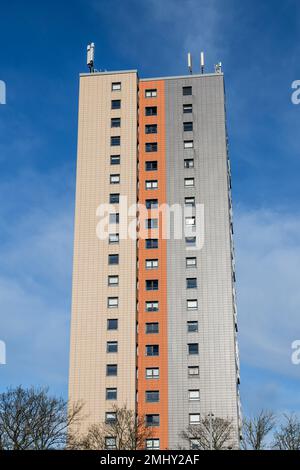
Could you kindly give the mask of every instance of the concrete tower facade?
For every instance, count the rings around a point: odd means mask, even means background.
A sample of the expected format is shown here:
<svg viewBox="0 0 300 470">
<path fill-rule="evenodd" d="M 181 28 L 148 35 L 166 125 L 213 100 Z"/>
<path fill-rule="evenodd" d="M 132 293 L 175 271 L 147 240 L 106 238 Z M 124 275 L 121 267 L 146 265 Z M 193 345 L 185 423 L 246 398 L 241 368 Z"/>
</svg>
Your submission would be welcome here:
<svg viewBox="0 0 300 470">
<path fill-rule="evenodd" d="M 77 176 L 69 394 L 70 402 L 80 400 L 85 403 L 86 418 L 81 427 L 82 433 L 90 425 L 113 417 L 113 406 L 126 406 L 145 418 L 146 425 L 153 428 L 153 436 L 144 443 L 147 449 L 173 449 L 197 445 L 182 439 L 182 433 L 189 424 L 196 425 L 202 417 L 209 414 L 232 420 L 234 431 L 232 446 L 238 447 L 240 422 L 239 397 L 239 362 L 238 358 L 231 192 L 231 178 L 227 147 L 224 81 L 222 73 L 148 79 L 139 79 L 136 71 L 81 74 L 80 81 Z M 105 211 L 108 217 L 104 237 L 102 220 Z M 175 222 L 174 211 L 181 209 L 181 218 Z M 114 447 L 111 439 L 107 447 Z"/>
</svg>

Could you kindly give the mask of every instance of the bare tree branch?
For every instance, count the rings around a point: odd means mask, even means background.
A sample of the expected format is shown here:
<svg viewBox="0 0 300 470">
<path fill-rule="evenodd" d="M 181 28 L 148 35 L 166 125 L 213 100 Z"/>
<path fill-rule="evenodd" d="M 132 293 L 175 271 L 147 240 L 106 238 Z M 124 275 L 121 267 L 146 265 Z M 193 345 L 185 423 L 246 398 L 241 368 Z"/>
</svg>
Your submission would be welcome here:
<svg viewBox="0 0 300 470">
<path fill-rule="evenodd" d="M 294 414 L 289 415 L 285 414 L 284 417 L 285 423 L 281 424 L 279 430 L 275 432 L 274 437 L 273 447 L 280 450 L 300 450 L 300 421 L 298 417 Z"/>
<path fill-rule="evenodd" d="M 92 425 L 88 430 L 87 434 L 79 437 L 72 435 L 69 436 L 68 445 L 68 449 L 91 450 L 99 450 L 107 448 L 107 438 L 112 438 L 114 442 L 114 448 L 117 450 L 132 450 L 143 449 L 145 446 L 145 440 L 152 437 L 153 433 L 151 428 L 145 425 L 145 416 L 136 416 L 135 411 L 129 409 L 125 406 L 121 407 L 113 406 L 113 412 L 115 415 L 115 419 L 111 421 Z"/>
<path fill-rule="evenodd" d="M 48 389 L 45 388 L 35 389 L 36 388 L 24 389 L 20 386 L 14 389 L 9 389 L 0 395 L 0 448 L 10 450 L 28 450 L 26 449 L 39 450 L 61 448 L 65 445 L 68 427 L 72 424 L 79 422 L 82 409 L 82 404 L 74 404 L 68 412 L 67 406 L 67 402 L 60 398 L 52 397 L 48 395 Z"/>
<path fill-rule="evenodd" d="M 233 443 L 234 429 L 231 420 L 222 418 L 205 416 L 206 417 L 200 418 L 200 423 L 198 424 L 189 425 L 186 430 L 182 434 L 183 438 L 189 441 L 193 440 L 196 447 L 202 450 L 210 450 L 208 449 L 217 450 L 228 449 L 233 447 Z"/>
<path fill-rule="evenodd" d="M 274 429 L 275 425 L 275 416 L 272 411 L 262 410 L 258 416 L 253 418 L 244 419 L 243 426 L 243 447 L 246 449 L 258 450 L 262 450 L 266 448 L 266 439 L 270 432 Z"/>
</svg>

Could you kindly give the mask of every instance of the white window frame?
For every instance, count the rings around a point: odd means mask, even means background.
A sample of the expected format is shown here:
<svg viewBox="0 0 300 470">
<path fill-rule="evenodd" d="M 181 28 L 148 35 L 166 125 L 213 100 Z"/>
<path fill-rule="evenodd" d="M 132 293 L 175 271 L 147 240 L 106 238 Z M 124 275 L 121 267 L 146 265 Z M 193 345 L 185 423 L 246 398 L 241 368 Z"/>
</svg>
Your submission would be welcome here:
<svg viewBox="0 0 300 470">
<path fill-rule="evenodd" d="M 108 278 L 108 284 L 110 287 L 113 286 L 118 286 L 119 284 L 119 276 L 117 275 L 109 275 Z M 117 280 L 115 281 L 117 282 L 112 282 L 113 279 Z"/>
<path fill-rule="evenodd" d="M 118 308 L 119 306 L 119 298 L 117 297 L 108 297 L 107 302 L 107 307 L 111 309 L 112 308 Z"/>
<path fill-rule="evenodd" d="M 195 185 L 195 178 L 193 177 L 188 177 L 190 178 L 185 178 L 184 181 L 184 186 L 187 187 L 194 187 Z"/>
<path fill-rule="evenodd" d="M 121 91 L 121 82 L 112 82 L 112 91 Z"/>
<path fill-rule="evenodd" d="M 194 148 L 194 141 L 192 140 L 184 140 L 184 149 L 190 149 Z"/>
<path fill-rule="evenodd" d="M 194 424 L 199 424 L 200 422 L 200 413 L 190 413 L 189 416 L 189 424 L 193 425 Z"/>
<path fill-rule="evenodd" d="M 189 389 L 188 392 L 188 397 L 189 401 L 199 401 L 200 399 L 200 390 L 198 389 Z"/>
<path fill-rule="evenodd" d="M 148 190 L 154 190 L 158 189 L 158 180 L 146 180 L 145 183 L 145 189 Z"/>
<path fill-rule="evenodd" d="M 198 308 L 198 300 L 196 299 L 188 299 L 187 302 L 187 310 L 197 310 Z"/>
<path fill-rule="evenodd" d="M 185 217 L 185 225 L 188 226 L 196 226 L 196 217 L 194 216 L 190 217 Z"/>
<path fill-rule="evenodd" d="M 111 174 L 110 177 L 110 184 L 120 184 L 120 174 Z"/>
<path fill-rule="evenodd" d="M 159 379 L 160 373 L 159 374 L 159 369 L 158 367 L 154 367 L 152 368 L 146 368 L 146 375 L 145 373 L 146 379 Z M 150 375 L 149 376 L 148 371 L 152 371 L 152 374 Z M 156 372 L 158 373 L 154 373 L 154 371 Z"/>
<path fill-rule="evenodd" d="M 158 269 L 159 265 L 159 263 L 158 259 L 146 259 L 145 264 L 145 266 L 147 270 L 154 269 Z"/>
<path fill-rule="evenodd" d="M 155 312 L 159 311 L 159 301 L 146 301 L 146 302 L 145 306 L 146 312 Z M 152 306 L 157 305 L 157 310 L 149 310 L 147 309 L 147 305 L 150 305 L 151 304 Z"/>
<path fill-rule="evenodd" d="M 197 267 L 197 258 L 195 257 L 186 257 L 186 267 L 189 268 Z M 195 261 L 193 262 L 195 263 L 191 263 L 191 260 Z"/>
<path fill-rule="evenodd" d="M 150 98 L 157 97 L 157 89 L 146 89 L 145 92 L 145 96 L 146 98 Z"/>
</svg>

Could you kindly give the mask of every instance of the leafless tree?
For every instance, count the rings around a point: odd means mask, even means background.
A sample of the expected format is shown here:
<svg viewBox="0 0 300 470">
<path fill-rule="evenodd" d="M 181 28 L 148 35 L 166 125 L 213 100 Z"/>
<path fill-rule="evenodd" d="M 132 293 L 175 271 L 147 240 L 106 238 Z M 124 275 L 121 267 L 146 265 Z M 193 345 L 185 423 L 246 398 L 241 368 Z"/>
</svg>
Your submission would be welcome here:
<svg viewBox="0 0 300 470">
<path fill-rule="evenodd" d="M 118 450 L 136 450 L 145 448 L 145 440 L 151 438 L 153 434 L 152 428 L 145 425 L 145 416 L 136 416 L 135 411 L 129 409 L 125 406 L 121 407 L 114 406 L 112 412 L 114 417 L 108 421 L 90 426 L 86 434 L 79 437 L 70 434 L 68 441 L 68 449 L 93 450 L 98 450 L 105 449 L 109 447 Z M 111 438 L 110 445 L 107 444 Z"/>
<path fill-rule="evenodd" d="M 219 450 L 233 448 L 233 443 L 234 429 L 231 420 L 208 415 L 200 419 L 200 423 L 189 425 L 186 430 L 182 434 L 183 438 L 189 441 L 193 440 L 196 447 L 202 450 Z"/>
<path fill-rule="evenodd" d="M 0 394 L 0 448 L 6 450 L 35 450 L 56 449 L 63 448 L 65 444 L 67 435 L 67 428 L 79 420 L 82 408 L 82 404 L 75 404 L 68 410 L 66 402 L 61 398 L 52 397 L 48 395 L 48 389 L 44 388 L 33 388 L 25 389 L 20 386 L 16 388 L 10 388 L 5 392 Z"/>
<path fill-rule="evenodd" d="M 261 450 L 266 449 L 266 439 L 270 432 L 274 429 L 276 422 L 274 412 L 266 410 L 262 410 L 257 417 L 249 418 L 245 418 L 243 424 L 243 439 L 242 444 L 244 449 Z"/>
<path fill-rule="evenodd" d="M 285 413 L 284 418 L 284 423 L 280 425 L 279 430 L 275 432 L 274 436 L 274 440 L 273 447 L 280 450 L 300 450 L 300 421 L 298 417 L 294 414 L 286 415 Z"/>
</svg>

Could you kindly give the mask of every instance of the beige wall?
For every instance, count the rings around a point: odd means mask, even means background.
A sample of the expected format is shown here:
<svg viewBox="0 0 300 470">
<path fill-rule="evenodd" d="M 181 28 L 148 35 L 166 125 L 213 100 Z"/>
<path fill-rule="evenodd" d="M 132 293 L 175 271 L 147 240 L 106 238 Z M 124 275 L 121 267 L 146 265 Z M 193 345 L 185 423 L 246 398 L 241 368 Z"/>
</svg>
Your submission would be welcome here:
<svg viewBox="0 0 300 470">
<path fill-rule="evenodd" d="M 105 400 L 105 387 L 118 387 L 118 405 L 127 404 L 129 408 L 135 408 L 136 316 L 136 244 L 134 240 L 120 240 L 119 245 L 109 245 L 107 240 L 101 242 L 96 235 L 96 227 L 98 220 L 96 210 L 100 203 L 109 203 L 109 192 L 128 195 L 130 205 L 136 202 L 137 130 L 137 75 L 135 71 L 123 73 L 81 75 L 80 82 L 78 144 L 74 255 L 69 389 L 70 402 L 80 400 L 85 403 L 84 413 L 86 417 L 81 430 L 85 430 L 87 425 L 104 419 L 105 412 L 110 410 L 114 402 Z M 118 377 L 106 377 L 106 363 L 118 363 Z M 119 328 L 117 332 L 107 332 L 107 318 L 119 318 Z M 106 341 L 117 340 L 119 349 L 117 354 L 106 354 Z M 107 296 L 119 296 L 119 309 L 107 309 Z M 119 266 L 108 266 L 108 253 L 119 253 L 120 261 Z M 121 173 L 121 185 L 109 185 L 109 173 Z M 108 287 L 108 274 L 119 274 L 119 287 Z M 121 153 L 121 166 L 110 166 L 110 154 Z M 110 135 L 119 135 L 119 130 L 121 137 L 121 147 L 110 147 Z M 110 117 L 121 117 L 121 129 L 111 129 Z M 122 99 L 121 110 L 111 110 L 111 99 Z M 111 91 L 111 82 L 122 82 L 122 91 Z"/>
</svg>

